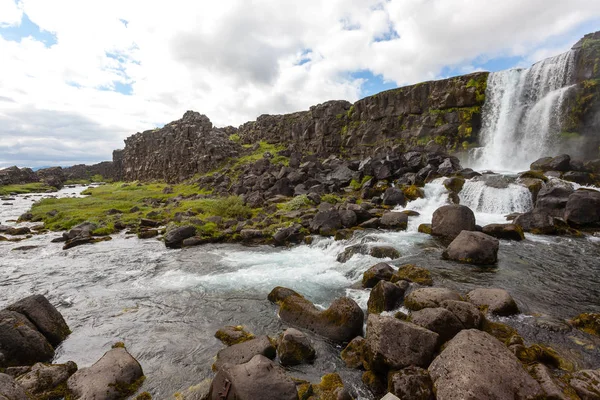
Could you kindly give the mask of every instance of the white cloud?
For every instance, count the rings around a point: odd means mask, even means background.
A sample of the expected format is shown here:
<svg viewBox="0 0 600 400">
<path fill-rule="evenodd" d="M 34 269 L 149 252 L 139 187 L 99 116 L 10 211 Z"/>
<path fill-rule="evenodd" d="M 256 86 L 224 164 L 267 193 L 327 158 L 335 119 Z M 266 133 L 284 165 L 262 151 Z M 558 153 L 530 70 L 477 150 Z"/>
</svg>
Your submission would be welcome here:
<svg viewBox="0 0 600 400">
<path fill-rule="evenodd" d="M 22 141 L 51 139 L 53 151 L 60 148 L 60 140 L 64 141 L 63 150 L 81 159 L 83 150 L 92 152 L 88 159 L 110 158 L 111 149 L 122 147 L 122 139 L 133 133 L 179 118 L 188 108 L 207 114 L 217 126 L 238 125 L 263 113 L 282 113 L 306 109 L 311 105 L 331 99 L 357 100 L 360 96 L 362 80 L 352 78 L 351 71 L 366 70 L 401 85 L 439 77 L 445 66 L 461 71 L 472 71 L 476 60 L 505 56 L 542 57 L 567 47 L 579 38 L 572 32 L 583 23 L 600 17 L 600 2 L 549 0 L 486 2 L 475 0 L 332 0 L 328 1 L 306 0 L 300 3 L 287 0 L 170 1 L 60 0 L 0 0 L 0 26 L 19 25 L 22 11 L 43 30 L 55 34 L 57 43 L 49 47 L 31 37 L 15 42 L 4 39 L 0 28 L 0 137 L 6 140 L 0 146 L 0 166 L 16 159 L 27 160 Z M 132 94 L 128 96 L 112 91 L 118 85 L 132 85 Z M 53 116 L 68 126 L 68 130 L 52 124 Z M 8 137 L 21 139 L 20 145 L 8 146 Z"/>
</svg>

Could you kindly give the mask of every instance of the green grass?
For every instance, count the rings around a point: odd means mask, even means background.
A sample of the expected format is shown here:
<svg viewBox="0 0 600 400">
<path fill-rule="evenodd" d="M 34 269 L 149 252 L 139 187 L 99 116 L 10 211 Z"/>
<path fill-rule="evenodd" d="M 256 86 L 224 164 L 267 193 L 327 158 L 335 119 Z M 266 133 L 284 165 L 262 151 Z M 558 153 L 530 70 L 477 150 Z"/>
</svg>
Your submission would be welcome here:
<svg viewBox="0 0 600 400">
<path fill-rule="evenodd" d="M 56 188 L 49 186 L 44 183 L 36 182 L 37 183 L 32 183 L 16 185 L 0 185 L 0 195 L 5 196 L 11 194 L 11 193 L 22 194 L 41 192 L 45 192 L 49 190 L 56 190 Z"/>
<path fill-rule="evenodd" d="M 277 152 L 284 150 L 285 146 L 280 145 L 270 144 L 265 141 L 260 141 L 257 149 L 250 154 L 241 157 L 234 162 L 233 168 L 253 163 L 263 158 L 264 153 L 267 152 L 271 153 L 273 156 L 270 163 L 277 164 L 288 165 L 290 160 L 286 157 L 280 156 L 277 155 Z M 242 145 L 248 149 L 254 146 L 252 145 Z"/>
<path fill-rule="evenodd" d="M 207 198 L 183 200 L 176 202 L 167 203 L 168 200 L 178 196 L 189 197 L 194 195 L 207 193 L 196 186 L 183 184 L 170 186 L 174 193 L 163 194 L 164 188 L 170 185 L 158 183 L 140 185 L 134 184 L 115 183 L 88 189 L 82 193 L 90 195 L 83 198 L 44 199 L 34 204 L 31 211 L 35 220 L 43 221 L 49 230 L 65 230 L 86 221 L 96 223 L 99 227 L 95 234 L 109 234 L 115 232 L 114 223 L 119 221 L 125 224 L 136 224 L 151 211 L 157 212 L 157 219 L 170 220 L 178 213 L 190 211 L 197 213 L 196 218 L 201 219 L 211 216 L 219 216 L 225 218 L 251 218 L 255 211 L 244 205 L 242 199 L 237 196 L 218 198 Z M 108 211 L 115 209 L 122 212 L 110 215 Z M 130 212 L 133 207 L 137 207 L 140 211 Z M 158 202 L 158 206 L 152 206 L 152 202 Z M 55 211 L 54 215 L 48 214 Z"/>
<path fill-rule="evenodd" d="M 306 195 L 299 195 L 285 203 L 278 204 L 278 208 L 285 211 L 293 211 L 308 207 L 314 204 Z"/>
</svg>

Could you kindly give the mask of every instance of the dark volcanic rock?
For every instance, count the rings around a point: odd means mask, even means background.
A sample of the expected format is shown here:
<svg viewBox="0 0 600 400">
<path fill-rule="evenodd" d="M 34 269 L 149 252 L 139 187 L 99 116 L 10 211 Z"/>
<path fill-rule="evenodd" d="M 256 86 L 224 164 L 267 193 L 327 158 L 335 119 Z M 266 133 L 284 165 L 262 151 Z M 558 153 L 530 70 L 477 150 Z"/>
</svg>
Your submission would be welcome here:
<svg viewBox="0 0 600 400">
<path fill-rule="evenodd" d="M 593 190 L 580 189 L 571 194 L 566 205 L 564 217 L 567 222 L 575 226 L 592 226 L 600 224 L 600 192 Z"/>
<path fill-rule="evenodd" d="M 23 365 L 29 365 L 39 362 L 47 362 L 51 360 L 54 355 L 54 350 L 47 340 L 26 317 L 19 313 L 11 311 L 3 310 L 0 313 L 0 367 Z"/>
<path fill-rule="evenodd" d="M 336 210 L 329 210 L 327 211 L 319 211 L 312 220 L 310 224 L 310 228 L 313 232 L 329 236 L 334 234 L 336 230 L 342 228 L 342 221 L 339 212 Z"/>
<path fill-rule="evenodd" d="M 383 204 L 390 206 L 398 206 L 396 205 L 405 206 L 406 202 L 403 191 L 397 188 L 394 187 L 386 189 L 386 190 L 383 196 Z"/>
<path fill-rule="evenodd" d="M 164 238 L 166 247 L 171 248 L 179 248 L 182 246 L 182 242 L 186 239 L 194 236 L 196 232 L 196 228 L 193 226 L 184 226 L 182 227 L 178 227 L 171 230 L 166 234 Z"/>
<path fill-rule="evenodd" d="M 432 219 L 431 231 L 432 235 L 439 236 L 449 239 L 453 239 L 457 237 L 461 231 L 475 231 L 475 217 L 472 211 L 468 207 L 461 205 L 447 205 L 439 208 L 434 212 Z"/>
<path fill-rule="evenodd" d="M 378 263 L 367 270 L 363 275 L 362 284 L 364 288 L 371 288 L 375 286 L 379 281 L 383 280 L 387 281 L 391 280 L 394 270 L 389 264 L 385 263 Z"/>
<path fill-rule="evenodd" d="M 478 265 L 485 265 L 497 263 L 497 255 L 499 247 L 499 241 L 493 237 L 480 232 L 462 231 L 452 242 L 444 252 L 442 257 L 452 260 L 460 262 Z"/>
<path fill-rule="evenodd" d="M 383 280 L 378 282 L 372 290 L 369 297 L 368 304 L 368 312 L 371 314 L 377 314 L 386 311 L 392 311 L 402 304 L 404 294 L 408 285 L 405 281 L 405 286 L 402 286 Z"/>
<path fill-rule="evenodd" d="M 513 224 L 490 224 L 482 227 L 482 232 L 488 235 L 499 239 L 520 241 L 524 239 L 524 235 L 523 230 L 519 225 Z"/>
</svg>

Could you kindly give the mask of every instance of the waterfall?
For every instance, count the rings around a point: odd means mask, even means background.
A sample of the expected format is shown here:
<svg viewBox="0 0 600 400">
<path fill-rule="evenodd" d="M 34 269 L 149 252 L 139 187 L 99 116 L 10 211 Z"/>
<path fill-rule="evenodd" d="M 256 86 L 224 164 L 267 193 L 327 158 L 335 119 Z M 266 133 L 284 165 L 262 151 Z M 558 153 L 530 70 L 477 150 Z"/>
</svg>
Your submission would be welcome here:
<svg viewBox="0 0 600 400">
<path fill-rule="evenodd" d="M 561 118 L 564 95 L 572 87 L 574 67 L 574 52 L 570 51 L 541 61 L 526 69 L 513 69 L 492 73 L 488 77 L 485 102 L 482 112 L 483 121 L 480 137 L 482 147 L 473 151 L 470 158 L 473 167 L 477 169 L 493 169 L 497 171 L 515 171 L 529 169 L 530 163 L 543 156 L 552 155 L 562 124 Z"/>
<path fill-rule="evenodd" d="M 529 211 L 533 208 L 532 197 L 530 192 L 526 187 L 513 183 L 509 183 L 504 187 L 499 188 L 490 186 L 483 180 L 468 180 L 459 194 L 460 200 L 460 204 L 467 206 L 475 212 L 504 215 L 516 212 L 521 213 Z"/>
</svg>

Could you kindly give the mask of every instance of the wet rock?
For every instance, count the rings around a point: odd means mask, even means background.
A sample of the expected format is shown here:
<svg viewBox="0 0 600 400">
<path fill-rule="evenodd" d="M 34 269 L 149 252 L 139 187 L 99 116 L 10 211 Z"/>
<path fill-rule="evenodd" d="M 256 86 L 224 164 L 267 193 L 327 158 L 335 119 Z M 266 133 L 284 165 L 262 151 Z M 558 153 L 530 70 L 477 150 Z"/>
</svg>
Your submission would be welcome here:
<svg viewBox="0 0 600 400">
<path fill-rule="evenodd" d="M 440 343 L 444 343 L 452 338 L 463 329 L 463 325 L 457 317 L 451 312 L 444 308 L 439 307 L 435 308 L 427 308 L 411 313 L 411 322 L 437 333 L 439 336 Z"/>
<path fill-rule="evenodd" d="M 428 369 L 433 382 L 437 400 L 471 400 L 488 399 L 509 400 L 532 399 L 542 395 L 542 391 L 538 383 L 528 374 L 515 356 L 499 341 L 487 333 L 477 330 L 462 330 L 446 346 L 442 352 L 431 364 Z"/>
<path fill-rule="evenodd" d="M 593 190 L 579 189 L 570 195 L 566 204 L 564 218 L 570 224 L 576 226 L 596 226 L 600 224 L 600 192 Z"/>
<path fill-rule="evenodd" d="M 285 245 L 289 243 L 301 243 L 305 236 L 302 230 L 302 226 L 298 224 L 293 225 L 293 226 L 285 228 L 279 228 L 273 236 L 273 239 L 276 246 L 281 246 Z"/>
<path fill-rule="evenodd" d="M 372 218 L 359 224 L 359 228 L 360 227 L 364 229 L 376 229 L 379 227 L 380 223 L 380 218 L 375 217 L 373 218 Z"/>
<path fill-rule="evenodd" d="M 99 360 L 90 367 L 80 369 L 68 379 L 67 384 L 68 388 L 72 393 L 75 398 L 114 400 L 121 399 L 134 393 L 142 382 L 144 378 L 142 368 L 136 359 L 130 355 L 124 347 L 114 347 L 103 355 Z"/>
<path fill-rule="evenodd" d="M 449 192 L 458 193 L 462 190 L 465 182 L 465 179 L 460 177 L 453 177 L 444 180 L 443 184 Z"/>
<path fill-rule="evenodd" d="M 320 310 L 302 296 L 290 289 L 280 287 L 276 287 L 271 292 L 268 297 L 271 302 L 276 303 L 280 306 L 279 317 L 284 321 L 291 324 L 311 331 L 322 336 L 338 342 L 347 342 L 357 336 L 362 334 L 364 318 L 364 314 L 362 310 L 354 300 L 344 297 L 334 300 L 328 309 L 324 311 Z"/>
<path fill-rule="evenodd" d="M 382 280 L 389 281 L 394 273 L 394 269 L 388 264 L 383 262 L 374 265 L 367 270 L 363 275 L 362 284 L 364 288 L 373 288 L 378 282 Z"/>
<path fill-rule="evenodd" d="M 543 211 L 553 216 L 562 218 L 569 198 L 574 191 L 570 186 L 545 186 L 538 193 L 535 205 L 535 211 Z"/>
<path fill-rule="evenodd" d="M 147 239 L 152 238 L 158 236 L 159 233 L 158 230 L 154 229 L 147 229 L 139 232 L 138 231 L 138 235 L 137 235 L 139 239 Z"/>
<path fill-rule="evenodd" d="M 464 263 L 479 265 L 487 265 L 497 263 L 497 255 L 499 247 L 499 243 L 497 239 L 480 232 L 462 231 L 451 243 L 443 253 L 444 258 Z"/>
<path fill-rule="evenodd" d="M 285 374 L 284 370 L 262 355 L 256 355 L 249 362 L 239 365 L 227 365 L 218 372 L 212 383 L 208 399 L 217 400 L 253 400 L 257 399 L 266 400 L 298 400 L 298 395 L 294 381 Z"/>
<path fill-rule="evenodd" d="M 399 267 L 397 271 L 393 275 L 391 278 L 391 282 L 395 283 L 403 280 L 420 284 L 426 286 L 433 286 L 433 281 L 431 277 L 430 271 L 412 264 L 407 264 Z"/>
<path fill-rule="evenodd" d="M 513 224 L 488 224 L 482 228 L 482 232 L 490 236 L 494 237 L 498 239 L 511 240 L 519 241 L 524 240 L 524 236 L 523 229 L 519 225 Z"/>
<path fill-rule="evenodd" d="M 348 228 L 355 227 L 358 221 L 357 216 L 355 212 L 351 210 L 340 210 L 339 213 L 341 221 L 343 227 Z"/>
<path fill-rule="evenodd" d="M 341 263 L 344 263 L 351 259 L 354 255 L 359 254 L 368 254 L 369 248 L 367 245 L 362 244 L 359 244 L 346 247 L 342 253 L 338 254 L 336 260 Z"/>
<path fill-rule="evenodd" d="M 0 400 L 30 400 L 30 398 L 25 392 L 23 388 L 10 376 L 4 373 L 0 373 Z"/>
<path fill-rule="evenodd" d="M 310 224 L 310 228 L 312 232 L 320 234 L 326 236 L 330 236 L 334 234 L 336 230 L 342 228 L 342 223 L 340 215 L 338 211 L 333 209 L 326 211 L 319 211 L 312 220 Z"/>
<path fill-rule="evenodd" d="M 251 333 L 245 330 L 243 326 L 225 326 L 217 331 L 214 336 L 223 343 L 228 346 L 244 342 L 249 340 L 254 339 L 254 335 Z"/>
<path fill-rule="evenodd" d="M 70 334 L 70 330 L 64 319 L 58 310 L 42 295 L 32 295 L 8 306 L 6 310 L 14 311 L 24 315 L 30 320 L 41 333 L 45 336 L 49 343 L 55 346 L 61 342 Z"/>
<path fill-rule="evenodd" d="M 381 374 L 377 374 L 376 372 L 371 370 L 366 370 L 363 374 L 361 379 L 365 386 L 373 393 L 376 398 L 378 398 L 384 394 L 386 390 L 385 376 Z"/>
<path fill-rule="evenodd" d="M 600 313 L 583 313 L 580 314 L 572 320 L 570 322 L 573 326 L 590 334 L 600 336 Z"/>
<path fill-rule="evenodd" d="M 431 233 L 432 235 L 439 236 L 449 239 L 454 239 L 459 235 L 461 231 L 475 231 L 475 217 L 472 211 L 466 206 L 454 204 L 440 207 L 434 213 L 432 218 Z"/>
<path fill-rule="evenodd" d="M 583 400 L 595 400 L 600 399 L 600 370 L 581 370 L 572 374 L 572 376 L 569 382 L 570 384 L 575 390 L 578 396 Z"/>
<path fill-rule="evenodd" d="M 26 227 L 8 227 L 5 232 L 6 234 L 15 236 L 20 235 L 26 235 L 31 233 L 31 232 L 30 228 Z"/>
<path fill-rule="evenodd" d="M 484 316 L 476 306 L 468 302 L 452 300 L 445 300 L 440 303 L 440 306 L 446 309 L 454 314 L 462 324 L 464 329 L 480 329 L 484 319 Z"/>
<path fill-rule="evenodd" d="M 400 369 L 413 365 L 427 368 L 432 359 L 438 342 L 438 334 L 408 322 L 391 317 L 372 314 L 368 316 L 365 352 L 367 361 L 374 371 L 384 372 L 395 369 Z"/>
<path fill-rule="evenodd" d="M 468 301 L 492 314 L 503 316 L 507 316 L 519 313 L 519 310 L 517 304 L 507 291 L 503 289 L 491 288 L 478 288 L 469 292 L 466 297 Z"/>
<path fill-rule="evenodd" d="M 390 373 L 388 380 L 388 391 L 400 399 L 425 400 L 435 400 L 432 381 L 427 370 L 415 366 L 411 366 L 398 371 Z"/>
<path fill-rule="evenodd" d="M 213 370 L 218 371 L 226 364 L 236 365 L 246 363 L 252 359 L 256 355 L 262 355 L 273 360 L 276 355 L 276 347 L 267 336 L 263 335 L 256 338 L 232 345 L 219 351 L 215 362 L 213 365 Z"/>
<path fill-rule="evenodd" d="M 196 228 L 193 226 L 183 226 L 174 228 L 167 232 L 164 237 L 166 248 L 179 248 L 182 246 L 182 242 L 186 239 L 194 236 L 196 232 Z"/>
<path fill-rule="evenodd" d="M 545 365 L 537 363 L 530 367 L 530 374 L 537 380 L 540 385 L 546 396 L 545 399 L 550 400 L 568 400 L 568 397 L 564 394 L 562 390 L 556 382 L 548 368 Z"/>
<path fill-rule="evenodd" d="M 416 311 L 426 308 L 437 307 L 445 300 L 452 300 L 461 301 L 462 299 L 459 293 L 449 289 L 436 287 L 434 288 L 423 288 L 417 289 L 408 294 L 405 298 L 404 304 L 409 310 Z"/>
<path fill-rule="evenodd" d="M 141 219 L 140 220 L 140 226 L 144 227 L 148 227 L 153 228 L 160 226 L 161 222 L 150 219 L 143 218 Z"/>
<path fill-rule="evenodd" d="M 99 227 L 95 224 L 90 222 L 85 222 L 72 228 L 69 232 L 64 234 L 67 240 L 71 240 L 77 238 L 83 238 L 90 237 L 93 231 Z"/>
<path fill-rule="evenodd" d="M 581 185 L 592 185 L 594 182 L 592 175 L 586 172 L 574 171 L 570 171 L 563 174 L 562 179 L 566 181 L 573 182 L 577 183 Z"/>
<path fill-rule="evenodd" d="M 359 368 L 363 366 L 364 352 L 365 340 L 362 336 L 358 336 L 351 340 L 341 353 L 341 358 L 345 363 L 347 367 L 352 368 Z"/>
<path fill-rule="evenodd" d="M 419 225 L 418 230 L 419 233 L 432 234 L 432 226 L 433 225 L 424 223 Z"/>
<path fill-rule="evenodd" d="M 530 169 L 533 170 L 545 171 L 550 169 L 549 164 L 552 159 L 552 157 L 543 157 L 535 161 L 530 165 Z"/>
<path fill-rule="evenodd" d="M 386 311 L 390 311 L 395 309 L 402 304 L 406 287 L 402 287 L 393 283 L 388 282 L 384 280 L 381 280 L 375 285 L 370 294 L 368 301 L 368 312 L 371 314 L 377 314 Z"/>
<path fill-rule="evenodd" d="M 557 234 L 563 232 L 567 227 L 565 223 L 560 221 L 545 211 L 535 209 L 525 213 L 515 218 L 514 223 L 517 225 L 521 226 L 524 231 L 536 234 Z"/>
<path fill-rule="evenodd" d="M 396 259 L 400 257 L 400 252 L 393 247 L 389 246 L 372 246 L 368 254 L 375 258 L 385 258 Z"/>
<path fill-rule="evenodd" d="M 404 207 L 406 204 L 406 200 L 403 191 L 395 187 L 392 187 L 385 190 L 383 197 L 383 204 L 389 206 L 400 206 Z"/>
<path fill-rule="evenodd" d="M 320 384 L 313 384 L 307 383 L 303 384 L 298 387 L 298 394 L 300 399 L 307 399 L 314 400 L 319 399 L 326 400 L 324 399 L 339 400 L 352 400 L 352 396 L 348 393 L 340 376 L 335 372 L 322 376 Z"/>
<path fill-rule="evenodd" d="M 279 340 L 277 348 L 277 354 L 280 360 L 280 363 L 285 366 L 291 366 L 306 363 L 311 363 L 315 360 L 316 353 L 309 339 L 305 334 L 294 328 L 288 328 L 283 333 Z"/>
<path fill-rule="evenodd" d="M 24 315 L 13 311 L 0 310 L 0 367 L 16 366 L 21 365 L 29 365 L 39 362 L 46 362 L 51 360 L 54 355 L 54 350 L 47 340 Z"/>
<path fill-rule="evenodd" d="M 77 365 L 71 361 L 64 364 L 53 364 L 53 365 L 38 363 L 33 366 L 30 371 L 20 376 L 16 379 L 17 383 L 29 393 L 38 397 L 43 398 L 49 397 L 50 393 L 58 386 L 66 382 L 69 377 L 77 371 Z"/>
<path fill-rule="evenodd" d="M 387 229 L 391 229 L 406 230 L 408 221 L 408 215 L 398 212 L 390 212 L 383 214 L 379 221 L 380 227 Z"/>
</svg>

